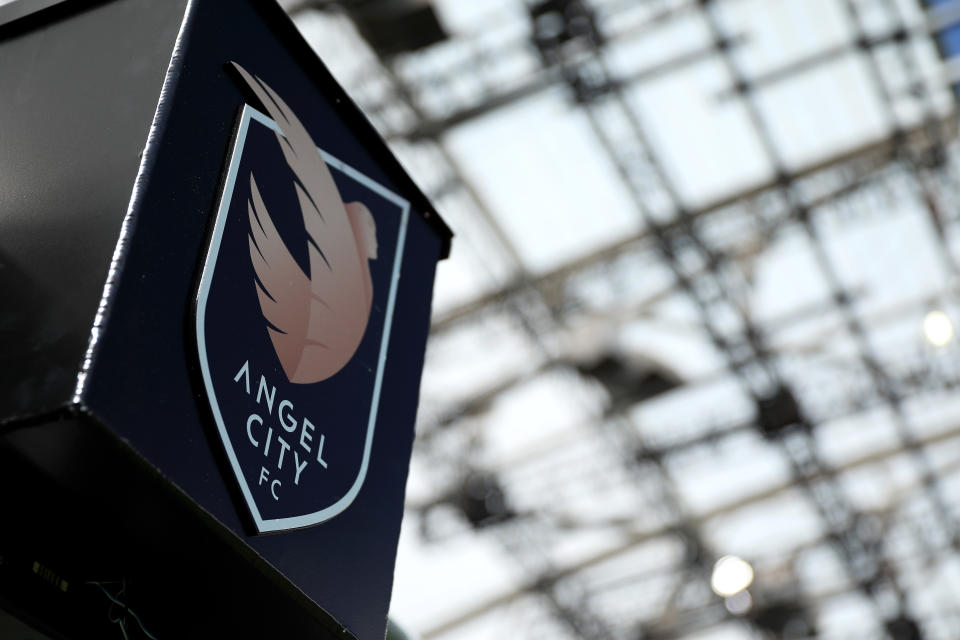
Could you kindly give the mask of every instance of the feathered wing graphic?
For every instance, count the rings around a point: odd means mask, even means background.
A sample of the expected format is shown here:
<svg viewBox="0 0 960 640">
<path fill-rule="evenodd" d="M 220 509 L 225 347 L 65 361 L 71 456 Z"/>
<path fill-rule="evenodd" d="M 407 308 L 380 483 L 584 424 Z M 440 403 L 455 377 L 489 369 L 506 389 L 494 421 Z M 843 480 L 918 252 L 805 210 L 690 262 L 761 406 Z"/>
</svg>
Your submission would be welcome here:
<svg viewBox="0 0 960 640">
<path fill-rule="evenodd" d="M 368 260 L 377 258 L 376 224 L 368 209 L 361 203 L 344 204 L 330 172 L 308 132 L 285 103 L 266 83 L 232 62 L 234 67 L 282 131 L 277 137 L 286 161 L 296 177 L 294 184 L 307 237 L 309 275 L 303 272 L 282 240 L 265 205 L 254 176 L 250 174 L 251 192 L 248 210 L 250 228 L 249 249 L 257 280 L 255 284 L 263 314 L 269 325 L 267 329 L 283 370 L 291 383 L 313 383 L 329 378 L 342 369 L 353 356 L 360 344 L 369 321 L 373 292 Z"/>
</svg>

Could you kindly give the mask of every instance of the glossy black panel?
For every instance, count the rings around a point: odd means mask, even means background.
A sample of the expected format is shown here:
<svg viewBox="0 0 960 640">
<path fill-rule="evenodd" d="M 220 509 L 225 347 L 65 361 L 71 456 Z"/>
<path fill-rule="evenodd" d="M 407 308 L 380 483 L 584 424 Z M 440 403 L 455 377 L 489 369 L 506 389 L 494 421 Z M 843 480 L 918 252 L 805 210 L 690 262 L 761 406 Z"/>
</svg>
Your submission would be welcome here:
<svg viewBox="0 0 960 640">
<path fill-rule="evenodd" d="M 184 0 L 129 0 L 115 3 L 68 2 L 0 27 L 0 316 L 0 420 L 53 407 L 70 399 L 131 191 L 185 4 Z"/>
</svg>

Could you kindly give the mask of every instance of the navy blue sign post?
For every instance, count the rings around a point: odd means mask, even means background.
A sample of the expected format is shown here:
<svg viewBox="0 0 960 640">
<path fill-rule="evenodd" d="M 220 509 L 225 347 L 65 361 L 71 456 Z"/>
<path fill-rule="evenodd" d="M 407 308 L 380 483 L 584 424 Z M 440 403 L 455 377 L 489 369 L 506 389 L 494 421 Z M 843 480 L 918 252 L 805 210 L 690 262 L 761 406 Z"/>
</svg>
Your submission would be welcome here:
<svg viewBox="0 0 960 640">
<path fill-rule="evenodd" d="M 450 231 L 276 4 L 253 0 L 64 2 L 0 25 L 0 84 L 19 87 L 16 100 L 0 94 L 0 131 L 20 131 L 0 147 L 0 174 L 9 177 L 0 193 L 0 284 L 6 303 L 0 319 L 0 383 L 0 482 L 23 484 L 29 475 L 35 496 L 0 492 L 9 532 L 27 548 L 75 550 L 61 561 L 64 584 L 115 584 L 137 602 L 142 619 L 154 615 L 154 635 L 176 638 L 192 597 L 205 603 L 199 628 L 209 638 L 233 629 L 268 637 L 328 636 L 380 640 L 384 635 L 437 261 L 449 251 Z M 78 533 L 68 540 L 52 536 L 65 518 Z M 0 597 L 19 597 L 6 583 L 0 566 Z M 79 630 L 82 616 L 61 616 Z M 23 601 L 23 611 L 50 608 Z"/>
</svg>

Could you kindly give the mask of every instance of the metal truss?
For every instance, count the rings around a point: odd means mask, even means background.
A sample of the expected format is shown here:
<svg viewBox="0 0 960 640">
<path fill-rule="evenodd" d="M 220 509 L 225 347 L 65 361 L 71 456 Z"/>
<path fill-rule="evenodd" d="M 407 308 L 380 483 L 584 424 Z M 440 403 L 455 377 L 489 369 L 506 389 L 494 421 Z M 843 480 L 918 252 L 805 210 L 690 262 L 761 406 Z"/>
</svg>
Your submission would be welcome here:
<svg viewBox="0 0 960 640">
<path fill-rule="evenodd" d="M 949 72 L 930 78 L 916 49 L 956 19 L 949 7 L 918 14 L 912 0 L 836 0 L 848 23 L 846 40 L 758 73 L 749 72 L 741 54 L 752 33 L 730 30 L 724 11 L 739 0 L 653 1 L 530 0 L 518 5 L 530 21 L 525 31 L 487 24 L 472 37 L 451 35 L 439 46 L 404 53 L 376 51 L 342 80 L 459 231 L 461 239 L 489 253 L 486 289 L 435 314 L 429 365 L 459 341 L 500 331 L 525 345 L 523 364 L 457 394 L 424 395 L 414 464 L 427 469 L 436 490 L 407 506 L 428 541 L 469 535 L 496 541 L 524 575 L 519 585 L 424 629 L 424 638 L 449 637 L 479 620 L 519 637 L 672 638 L 730 624 L 752 637 L 818 637 L 821 617 L 835 602 L 852 599 L 870 613 L 863 638 L 953 638 L 960 610 L 918 603 L 919 588 L 958 568 L 960 502 L 949 490 L 960 467 L 960 427 L 930 428 L 917 407 L 947 405 L 960 383 L 960 364 L 930 348 L 878 343 L 878 337 L 933 308 L 956 304 L 956 286 L 871 307 L 829 248 L 832 233 L 854 233 L 869 221 L 909 207 L 928 228 L 935 259 L 949 279 L 956 279 L 960 149 Z M 582 114 L 629 196 L 638 221 L 636 232 L 545 272 L 531 272 L 518 248 L 445 144 L 449 131 L 543 92 L 565 89 L 571 108 Z M 705 61 L 717 63 L 730 84 L 715 100 L 744 110 L 771 177 L 712 202 L 689 204 L 675 183 L 634 95 L 645 85 Z M 840 56 L 855 56 L 883 110 L 884 135 L 808 163 L 788 163 L 761 99 L 764 91 L 830 64 Z M 817 535 L 754 561 L 758 575 L 751 609 L 735 612 L 708 589 L 710 569 L 722 553 L 712 532 L 723 523 L 786 499 L 815 515 Z M 678 301 L 691 311 L 682 330 L 709 344 L 719 367 L 697 378 L 682 378 L 661 363 L 632 364 L 621 353 L 576 353 L 564 338 L 593 325 L 618 329 L 640 319 L 670 323 L 663 306 Z M 483 454 L 496 403 L 544 380 L 568 392 L 565 398 L 583 418 L 507 458 Z M 745 441 L 783 463 L 785 477 L 708 508 L 688 503 L 678 470 Z M 803 245 L 827 294 L 820 301 L 775 318 L 756 316 L 751 307 L 755 262 L 787 238 Z M 612 62 L 611 50 L 656 33 L 678 20 L 696 20 L 708 42 L 649 65 L 624 70 Z M 645 407 L 672 397 L 694 397 L 719 384 L 728 384 L 731 403 L 678 419 L 667 433 L 652 433 L 643 423 Z M 867 416 L 890 427 L 887 445 L 837 461 L 823 452 L 834 424 Z M 853 477 L 894 463 L 907 474 L 881 508 L 868 508 L 850 487 Z M 344 29 L 362 3 L 300 2 L 288 7 L 302 25 L 319 9 Z M 601 532 L 611 540 L 573 562 L 556 554 L 562 541 Z M 840 574 L 826 587 L 799 578 L 809 557 L 827 557 Z M 602 495 L 618 506 L 586 518 L 576 505 L 596 502 Z M 655 287 L 633 284 L 646 269 L 663 274 Z M 650 549 L 660 549 L 662 561 L 650 562 Z"/>
</svg>

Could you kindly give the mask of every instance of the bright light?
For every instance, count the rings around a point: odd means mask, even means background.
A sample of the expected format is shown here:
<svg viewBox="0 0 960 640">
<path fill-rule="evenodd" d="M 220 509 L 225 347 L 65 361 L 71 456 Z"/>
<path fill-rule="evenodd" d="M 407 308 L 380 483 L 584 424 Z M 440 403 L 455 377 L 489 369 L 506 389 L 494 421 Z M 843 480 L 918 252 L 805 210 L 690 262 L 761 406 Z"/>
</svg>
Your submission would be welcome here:
<svg viewBox="0 0 960 640">
<path fill-rule="evenodd" d="M 741 616 L 749 612 L 752 605 L 752 598 L 748 590 L 743 590 L 731 596 L 724 599 L 724 605 L 727 610 L 734 615 Z"/>
<path fill-rule="evenodd" d="M 746 589 L 753 582 L 754 572 L 750 564 L 737 556 L 723 556 L 715 563 L 711 579 L 711 588 L 719 596 L 728 598 Z"/>
<path fill-rule="evenodd" d="M 954 336 L 954 329 L 951 320 L 943 311 L 938 310 L 934 310 L 927 313 L 923 322 L 923 329 L 926 340 L 934 346 L 939 347 L 945 346 L 953 340 Z"/>
</svg>

